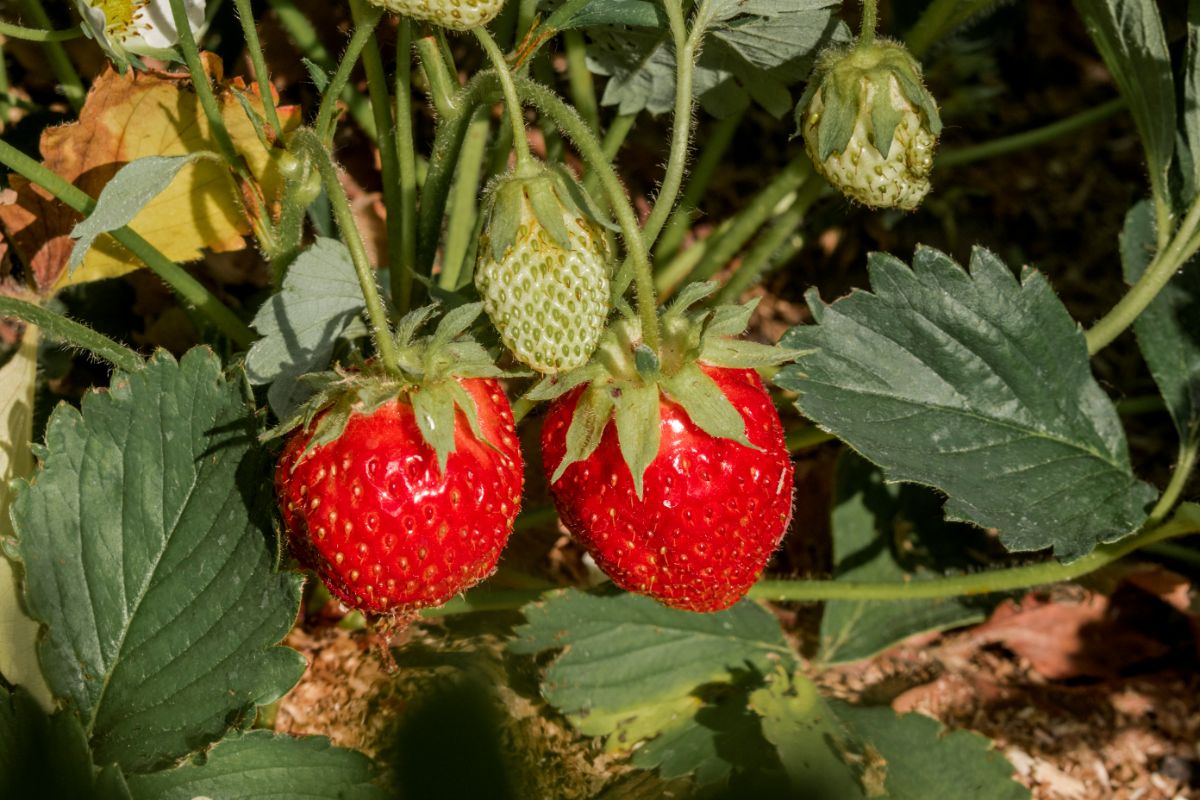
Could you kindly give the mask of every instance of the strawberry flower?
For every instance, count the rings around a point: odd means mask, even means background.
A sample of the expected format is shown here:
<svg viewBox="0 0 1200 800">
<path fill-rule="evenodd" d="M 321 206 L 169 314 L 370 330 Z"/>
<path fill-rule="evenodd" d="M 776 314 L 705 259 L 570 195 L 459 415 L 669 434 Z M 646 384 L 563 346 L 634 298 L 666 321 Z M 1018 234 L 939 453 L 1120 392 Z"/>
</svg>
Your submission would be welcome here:
<svg viewBox="0 0 1200 800">
<path fill-rule="evenodd" d="M 179 38 L 169 0 L 75 0 L 85 24 L 83 29 L 103 47 L 113 61 L 123 70 L 137 61 L 137 55 L 164 59 L 173 57 L 173 50 Z M 206 0 L 184 0 L 189 24 L 194 35 L 199 33 L 205 22 Z"/>
</svg>

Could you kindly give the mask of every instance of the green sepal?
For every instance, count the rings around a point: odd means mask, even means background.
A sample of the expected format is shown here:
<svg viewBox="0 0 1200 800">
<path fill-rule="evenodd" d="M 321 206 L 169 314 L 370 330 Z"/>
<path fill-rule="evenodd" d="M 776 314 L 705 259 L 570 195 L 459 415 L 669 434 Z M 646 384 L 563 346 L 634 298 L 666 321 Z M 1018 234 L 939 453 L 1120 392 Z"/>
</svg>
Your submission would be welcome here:
<svg viewBox="0 0 1200 800">
<path fill-rule="evenodd" d="M 410 311 L 399 320 L 395 327 L 395 341 L 398 348 L 405 349 L 412 346 L 416 334 L 437 311 L 438 305 L 427 305 Z"/>
<path fill-rule="evenodd" d="M 586 383 L 603 378 L 606 373 L 601 365 L 593 361 L 569 372 L 545 376 L 525 393 L 525 398 L 532 402 L 541 402 L 555 399 Z"/>
<path fill-rule="evenodd" d="M 455 401 L 453 393 L 446 383 L 438 383 L 415 392 L 411 396 L 415 419 L 424 439 L 435 451 L 440 471 L 444 474 L 449 454 L 455 450 Z"/>
<path fill-rule="evenodd" d="M 458 381 L 450 380 L 444 384 L 449 390 L 455 405 L 462 411 L 475 438 L 495 448 L 494 444 L 485 437 L 479 422 L 477 405 L 474 399 Z"/>
<path fill-rule="evenodd" d="M 610 219 L 582 185 L 574 178 L 562 164 L 555 163 L 548 166 L 554 174 L 559 191 L 559 198 L 564 204 L 572 207 L 576 214 L 584 216 L 602 227 L 615 232 L 620 232 L 620 227 Z"/>
<path fill-rule="evenodd" d="M 570 250 L 572 246 L 569 232 L 563 218 L 565 210 L 553 189 L 549 181 L 539 181 L 526 188 L 525 195 L 538 223 L 558 247 L 564 250 Z"/>
<path fill-rule="evenodd" d="M 719 337 L 736 336 L 745 331 L 753 314 L 762 298 L 756 297 L 743 304 L 731 304 L 719 306 L 714 309 L 704 329 L 705 337 Z"/>
<path fill-rule="evenodd" d="M 506 178 L 500 178 L 494 185 L 486 203 L 487 222 L 484 229 L 494 260 L 499 261 L 515 242 L 521 225 L 525 200 L 524 188 L 521 182 Z"/>
<path fill-rule="evenodd" d="M 683 367 L 674 375 L 662 380 L 661 387 L 673 401 L 683 408 L 692 422 L 711 436 L 728 439 L 755 450 L 762 450 L 748 440 L 743 417 L 716 384 L 697 364 L 692 363 Z"/>
<path fill-rule="evenodd" d="M 481 302 L 475 302 L 462 305 L 448 311 L 439 322 L 429 343 L 429 349 L 442 349 L 455 339 L 467 331 L 482 312 L 483 306 Z"/>
<path fill-rule="evenodd" d="M 816 351 L 792 349 L 745 340 L 726 338 L 709 338 L 702 345 L 699 358 L 705 363 L 717 366 L 736 368 L 755 368 L 780 365 L 790 362 Z"/>
<path fill-rule="evenodd" d="M 886 158 L 891 148 L 895 131 L 903 116 L 902 111 L 896 108 L 890 100 L 890 80 L 888 74 L 873 76 L 872 81 L 875 88 L 874 100 L 871 110 L 871 122 L 875 149 Z"/>
<path fill-rule="evenodd" d="M 551 484 L 558 481 L 570 465 L 590 457 L 600 445 L 605 429 L 612 415 L 614 403 L 611 389 L 606 386 L 593 384 L 579 398 L 565 438 L 566 451 L 564 457 L 550 479 Z"/>
<path fill-rule="evenodd" d="M 849 77 L 831 74 L 832 79 L 825 82 L 821 88 L 823 104 L 820 121 L 818 125 L 818 158 L 823 161 L 837 152 L 842 152 L 852 137 L 859 111 L 857 76 Z"/>
<path fill-rule="evenodd" d="M 942 124 L 936 104 L 930 94 L 921 81 L 919 68 L 914 61 L 909 69 L 898 68 L 892 74 L 896 79 L 908 100 L 922 111 L 928 129 L 934 136 L 939 135 L 942 129 Z"/>
<path fill-rule="evenodd" d="M 661 421 L 660 392 L 658 383 L 623 386 L 614 398 L 614 415 L 620 451 L 630 471 L 637 497 L 641 500 L 643 493 L 643 478 L 646 469 L 658 454 L 661 440 Z"/>
</svg>

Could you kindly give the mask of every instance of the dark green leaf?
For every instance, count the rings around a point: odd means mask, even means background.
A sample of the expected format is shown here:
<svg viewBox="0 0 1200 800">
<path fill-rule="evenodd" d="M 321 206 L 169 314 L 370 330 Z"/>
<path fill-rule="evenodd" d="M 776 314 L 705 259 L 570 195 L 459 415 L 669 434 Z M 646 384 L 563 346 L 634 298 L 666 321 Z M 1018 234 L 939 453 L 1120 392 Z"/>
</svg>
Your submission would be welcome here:
<svg viewBox="0 0 1200 800">
<path fill-rule="evenodd" d="M 694 74 L 693 94 L 710 113 L 723 116 L 745 106 L 735 98 L 751 98 L 777 117 L 784 115 L 793 107 L 788 87 L 805 79 L 817 51 L 830 43 L 847 40 L 848 32 L 833 14 L 840 0 L 748 0 L 713 4 L 713 15 Z M 669 112 L 674 106 L 676 60 L 664 16 L 654 23 L 647 17 L 641 25 L 634 21 L 588 28 L 588 65 L 594 72 L 610 76 L 601 102 L 618 107 L 619 113 L 626 114 L 647 110 L 654 114 Z"/>
<path fill-rule="evenodd" d="M 1175 145 L 1176 118 L 1174 89 L 1166 38 L 1155 0 L 1075 0 L 1075 4 L 1091 36 L 1129 106 L 1145 149 L 1153 187 L 1165 187 Z"/>
<path fill-rule="evenodd" d="M 889 707 L 860 707 L 819 697 L 814 685 L 801 674 L 789 677 L 778 672 L 768 686 L 751 694 L 751 706 L 763 717 L 763 733 L 776 747 L 798 797 L 850 799 L 885 797 L 891 800 L 928 800 L 932 798 L 965 797 L 974 800 L 1019 800 L 1030 797 L 1028 790 L 1012 779 L 1013 769 L 984 736 L 969 732 L 945 732 L 937 721 L 918 714 L 896 715 Z"/>
<path fill-rule="evenodd" d="M 104 187 L 96 201 L 96 207 L 89 216 L 76 225 L 70 236 L 76 240 L 68 261 L 69 275 L 79 267 L 96 239 L 100 236 L 128 225 L 147 204 L 166 189 L 182 169 L 200 159 L 220 160 L 218 155 L 209 151 L 202 151 L 176 156 L 149 156 L 130 162 L 122 167 Z"/>
<path fill-rule="evenodd" d="M 254 422 L 237 380 L 225 380 L 215 354 L 196 347 L 178 363 L 161 351 L 138 374 L 116 376 L 109 391 L 89 393 L 82 401 L 82 413 L 63 403 L 53 412 L 46 433 L 48 455 L 33 484 L 22 488 L 12 508 L 19 556 L 24 563 L 26 604 L 32 616 L 49 627 L 38 648 L 42 666 L 54 694 L 72 701 L 82 717 L 98 763 L 118 762 L 127 773 L 154 769 L 216 739 L 259 704 L 271 702 L 290 688 L 304 670 L 304 658 L 290 649 L 275 646 L 291 628 L 299 603 L 299 575 L 276 572 L 265 505 L 272 501 L 262 476 L 268 467 L 255 445 Z"/>
<path fill-rule="evenodd" d="M 102 775 L 94 768 L 85 733 L 77 715 L 67 709 L 49 716 L 34 698 L 20 686 L 11 693 L 0 684 L 0 797 L 16 800 L 39 798 L 70 800 L 123 800 L 130 797 L 119 771 L 112 767 Z"/>
<path fill-rule="evenodd" d="M 1179 155 L 1184 164 L 1184 198 L 1186 203 L 1200 190 L 1200 0 L 1190 0 L 1188 10 L 1187 35 L 1182 74 L 1182 94 L 1183 106 L 1180 113 L 1183 141 Z"/>
<path fill-rule="evenodd" d="M 278 418 L 286 419 L 303 399 L 304 387 L 298 382 L 301 375 L 323 369 L 328 365 L 336 340 L 365 306 L 349 253 L 344 244 L 336 240 L 319 238 L 311 247 L 294 260 L 287 273 L 281 291 L 271 297 L 256 314 L 253 325 L 262 336 L 251 348 L 246 359 L 247 374 L 253 384 L 271 384 L 268 399 Z"/>
<path fill-rule="evenodd" d="M 754 725 L 748 725 L 752 738 L 744 739 L 747 728 L 736 699 L 740 694 L 731 682 L 763 676 L 780 663 L 791 670 L 797 664 L 773 614 L 747 600 L 723 612 L 699 614 L 667 608 L 645 597 L 629 594 L 599 596 L 566 589 L 523 609 L 528 623 L 517 630 L 518 638 L 509 643 L 510 652 L 529 653 L 566 648 L 549 667 L 542 685 L 543 696 L 570 719 L 583 734 L 605 736 L 609 750 L 629 750 L 647 737 L 652 740 L 635 754 L 635 765 L 660 768 L 665 775 L 676 776 L 701 770 L 703 781 L 718 780 L 731 770 L 728 751 L 712 739 L 731 730 L 742 730 L 743 744 L 761 743 Z M 698 688 L 716 684 L 725 689 L 725 701 L 706 702 Z"/>
<path fill-rule="evenodd" d="M 228 800 L 382 800 L 390 796 L 375 781 L 375 771 L 370 761 L 360 752 L 332 746 L 326 738 L 314 736 L 297 738 L 261 730 L 226 737 L 201 758 L 173 769 L 129 778 L 129 784 L 134 800 L 194 800 L 201 797 Z"/>
<path fill-rule="evenodd" d="M 939 496 L 921 486 L 885 483 L 880 469 L 849 451 L 838 460 L 831 525 L 837 579 L 874 582 L 900 582 L 938 575 L 929 568 L 965 568 L 973 565 L 961 552 L 981 538 L 981 532 L 969 526 L 943 521 Z M 820 659 L 827 663 L 842 663 L 869 657 L 914 634 L 976 622 L 984 619 L 983 603 L 958 598 L 894 601 L 829 601 L 825 606 L 820 629 Z"/>
<path fill-rule="evenodd" d="M 644 471 L 658 454 L 661 440 L 660 396 L 658 384 L 651 383 L 642 385 L 624 385 L 614 399 L 614 416 L 620 449 L 626 464 L 630 470 L 637 496 L 642 497 Z"/>
<path fill-rule="evenodd" d="M 581 5 L 577 2 L 572 5 L 579 6 L 560 18 L 552 17 L 547 20 L 548 25 L 558 30 L 589 27 L 601 25 L 626 25 L 638 27 L 652 27 L 666 24 L 666 17 L 659 5 L 648 0 L 589 0 Z"/>
<path fill-rule="evenodd" d="M 1193 259 L 1167 284 L 1134 324 L 1139 347 L 1164 398 L 1181 440 L 1186 442 L 1200 434 L 1200 259 Z M 1148 201 L 1133 206 L 1127 216 L 1120 240 L 1125 280 L 1131 284 L 1141 277 L 1153 257 L 1156 244 L 1153 211 Z"/>
<path fill-rule="evenodd" d="M 976 249 L 969 274 L 939 251 L 919 248 L 912 270 L 891 256 L 875 254 L 869 264 L 873 292 L 856 292 L 827 306 L 810 298 L 817 325 L 794 328 L 784 337 L 784 346 L 817 348 L 817 352 L 780 372 L 778 384 L 801 393 L 796 404 L 806 416 L 882 467 L 888 479 L 929 484 L 948 494 L 946 517 L 998 529 L 1006 548 L 1023 551 L 1051 547 L 1061 559 L 1076 559 L 1099 543 L 1119 539 L 1142 524 L 1157 491 L 1133 476 L 1126 443 L 1114 406 L 1092 377 L 1084 336 L 1040 273 L 1030 270 L 1019 284 L 1004 264 L 986 250 Z"/>
</svg>

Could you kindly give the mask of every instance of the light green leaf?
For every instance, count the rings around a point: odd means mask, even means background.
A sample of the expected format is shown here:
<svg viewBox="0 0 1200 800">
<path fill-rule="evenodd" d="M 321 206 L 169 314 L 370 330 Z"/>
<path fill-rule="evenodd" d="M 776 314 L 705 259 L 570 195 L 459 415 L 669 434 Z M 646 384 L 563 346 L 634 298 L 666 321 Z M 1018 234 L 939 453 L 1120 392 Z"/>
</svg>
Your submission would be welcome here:
<svg viewBox="0 0 1200 800">
<path fill-rule="evenodd" d="M 1134 323 L 1138 344 L 1170 412 L 1181 441 L 1185 443 L 1200 436 L 1200 306 L 1200 258 L 1194 258 L 1175 275 Z M 1156 244 L 1153 210 L 1148 202 L 1141 202 L 1133 207 L 1127 215 L 1121 237 L 1120 244 L 1125 280 L 1131 284 L 1141 277 L 1153 257 Z"/>
<path fill-rule="evenodd" d="M 16 353 L 0 370 L 0 546 L 13 535 L 9 514 L 12 480 L 29 478 L 34 468 L 31 444 L 39 333 L 36 327 L 28 326 Z M 15 569 L 0 549 L 0 673 L 9 683 L 23 685 L 47 710 L 52 707 L 54 699 L 37 662 L 35 644 L 39 627 L 22 609 Z"/>
<path fill-rule="evenodd" d="M 273 500 L 261 477 L 269 468 L 255 444 L 255 425 L 237 380 L 226 380 L 213 352 L 196 347 L 178 363 L 161 351 L 138 374 L 116 374 L 108 391 L 86 394 L 80 412 L 63 403 L 52 414 L 46 433 L 47 457 L 33 484 L 22 488 L 13 505 L 17 552 L 24 566 L 26 606 L 34 618 L 49 626 L 38 648 L 42 668 L 55 694 L 72 702 L 82 716 L 97 763 L 117 762 L 128 773 L 155 769 L 216 739 L 260 704 L 274 701 L 294 684 L 306 665 L 299 653 L 276 645 L 292 626 L 299 603 L 300 576 L 276 571 L 268 509 Z"/>
<path fill-rule="evenodd" d="M 348 250 L 338 240 L 318 238 L 311 247 L 294 260 L 287 273 L 281 291 L 272 296 L 258 311 L 252 325 L 263 336 L 251 347 L 246 359 L 247 374 L 253 384 L 270 384 L 268 399 L 277 417 L 285 420 L 306 397 L 298 381 L 302 375 L 323 369 L 328 365 L 336 340 L 363 309 L 364 303 Z"/>
<path fill-rule="evenodd" d="M 709 112 L 723 117 L 755 101 L 777 117 L 790 112 L 793 104 L 788 87 L 806 78 L 816 52 L 832 43 L 846 41 L 849 33 L 834 15 L 840 0 L 746 0 L 716 3 L 694 74 L 694 95 Z M 666 113 L 674 107 L 675 81 L 675 57 L 664 16 L 654 25 L 647 16 L 640 26 L 632 18 L 619 24 L 588 27 L 588 65 L 595 73 L 610 76 L 601 102 L 616 106 L 622 115 L 647 110 L 654 114 Z"/>
<path fill-rule="evenodd" d="M 90 215 L 75 226 L 70 237 L 76 240 L 68 261 L 68 275 L 72 274 L 82 263 L 97 237 L 128 225 L 148 203 L 165 190 L 183 168 L 201 159 L 221 160 L 217 154 L 209 151 L 200 151 L 178 156 L 149 156 L 137 159 L 123 166 L 103 188 Z"/>
<path fill-rule="evenodd" d="M 910 269 L 893 257 L 875 254 L 869 264 L 873 292 L 858 291 L 827 306 L 809 298 L 817 324 L 794 328 L 784 337 L 783 346 L 818 349 L 800 365 L 786 367 L 775 382 L 800 394 L 797 404 L 802 413 L 883 468 L 887 479 L 932 485 L 947 494 L 946 517 L 1000 530 L 1001 541 L 1012 551 L 1052 548 L 1061 559 L 1076 559 L 1091 551 L 1097 543 L 1117 540 L 1140 526 L 1158 492 L 1133 476 L 1125 438 L 1115 408 L 1091 374 L 1085 339 L 1042 275 L 1030 269 L 1019 284 L 1005 265 L 986 250 L 976 249 L 969 274 L 938 250 L 920 248 Z"/>
<path fill-rule="evenodd" d="M 697 691 L 698 687 L 720 683 L 731 692 L 733 680 L 770 672 L 779 663 L 792 670 L 797 663 L 773 615 L 748 600 L 720 613 L 699 614 L 667 608 L 645 597 L 629 594 L 598 596 L 567 589 L 524 608 L 527 624 L 517 629 L 517 637 L 507 647 L 516 654 L 566 648 L 547 670 L 542 686 L 543 696 L 585 734 L 606 736 L 609 750 L 629 750 L 644 739 L 658 736 L 636 752 L 635 765 L 660 768 L 665 776 L 685 775 L 699 769 L 705 782 L 725 777 L 733 766 L 713 740 L 719 730 L 739 729 L 737 708 L 706 704 Z"/>
<path fill-rule="evenodd" d="M 220 741 L 202 758 L 170 770 L 130 777 L 129 784 L 134 800 L 194 800 L 201 797 L 230 800 L 383 800 L 391 795 L 375 782 L 376 774 L 371 762 L 359 751 L 331 746 L 327 738 L 314 736 L 299 738 L 262 731 L 234 734 Z"/>
<path fill-rule="evenodd" d="M 762 717 L 763 734 L 775 745 L 797 796 L 846 800 L 881 797 L 893 800 L 926 800 L 945 797 L 965 797 L 974 800 L 1021 800 L 1030 796 L 1028 790 L 1012 779 L 1013 769 L 985 737 L 969 732 L 946 732 L 937 721 L 918 714 L 896 715 L 889 707 L 860 707 L 819 697 L 815 686 L 800 673 L 790 677 L 779 671 L 767 686 L 751 694 L 751 705 Z"/>
<path fill-rule="evenodd" d="M 657 384 L 651 383 L 642 385 L 626 385 L 614 399 L 614 417 L 620 450 L 626 464 L 630 470 L 637 496 L 641 499 L 643 488 L 643 479 L 645 470 L 658 454 L 661 440 L 661 417 L 659 388 Z"/>
<path fill-rule="evenodd" d="M 1176 119 L 1174 87 L 1166 38 L 1155 0 L 1075 0 L 1075 4 L 1092 38 L 1130 108 L 1145 150 L 1153 187 L 1165 189 L 1175 144 Z"/>
<path fill-rule="evenodd" d="M 0 797 L 13 799 L 38 798 L 80 800 L 127 800 L 130 796 L 119 770 L 112 766 L 100 772 L 94 768 L 86 736 L 78 717 L 69 709 L 51 715 L 21 686 L 10 692 L 0 684 Z"/>
<path fill-rule="evenodd" d="M 973 544 L 983 545 L 982 532 L 969 526 L 944 522 L 938 496 L 921 485 L 885 483 L 880 469 L 847 450 L 838 461 L 831 523 L 836 577 L 841 580 L 876 582 L 898 582 L 939 575 L 930 567 L 963 569 L 973 565 L 962 553 Z M 827 601 L 820 625 L 820 660 L 831 665 L 867 658 L 916 633 L 972 623 L 984 619 L 985 602 L 957 598 L 895 601 Z"/>
</svg>

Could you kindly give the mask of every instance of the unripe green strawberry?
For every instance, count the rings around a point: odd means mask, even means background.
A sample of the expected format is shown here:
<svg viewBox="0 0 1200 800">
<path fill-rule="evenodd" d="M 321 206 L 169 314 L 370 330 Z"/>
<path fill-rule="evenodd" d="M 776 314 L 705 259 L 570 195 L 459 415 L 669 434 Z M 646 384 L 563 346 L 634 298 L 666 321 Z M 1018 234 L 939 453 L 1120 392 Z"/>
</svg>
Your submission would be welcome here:
<svg viewBox="0 0 1200 800">
<path fill-rule="evenodd" d="M 929 176 L 941 123 L 935 103 L 922 83 L 920 66 L 901 44 L 877 40 L 869 44 L 828 52 L 820 58 L 804 98 L 797 107 L 797 123 L 815 167 L 826 179 L 846 195 L 870 207 L 912 210 L 918 207 L 930 188 Z"/>
<path fill-rule="evenodd" d="M 587 203 L 568 177 L 544 167 L 530 174 L 503 176 L 491 189 L 485 204 L 486 220 L 474 276 L 485 310 L 505 344 L 522 363 L 542 373 L 555 373 L 578 368 L 588 360 L 600 339 L 609 311 L 609 249 L 602 230 L 586 207 Z"/>
<path fill-rule="evenodd" d="M 396 14 L 431 23 L 448 29 L 464 31 L 485 25 L 497 16 L 504 6 L 504 0 L 368 0 L 372 3 Z"/>
</svg>

